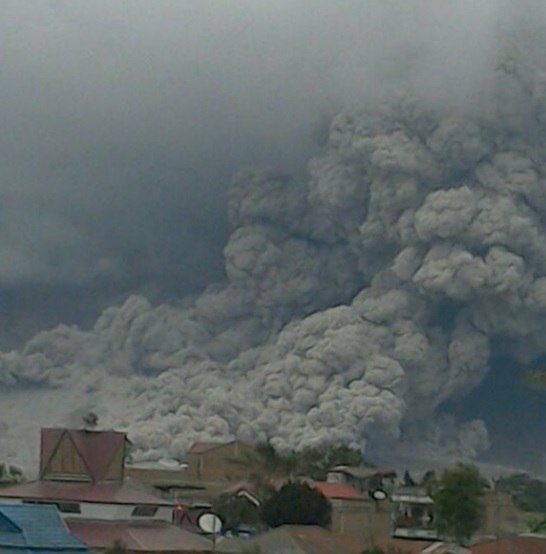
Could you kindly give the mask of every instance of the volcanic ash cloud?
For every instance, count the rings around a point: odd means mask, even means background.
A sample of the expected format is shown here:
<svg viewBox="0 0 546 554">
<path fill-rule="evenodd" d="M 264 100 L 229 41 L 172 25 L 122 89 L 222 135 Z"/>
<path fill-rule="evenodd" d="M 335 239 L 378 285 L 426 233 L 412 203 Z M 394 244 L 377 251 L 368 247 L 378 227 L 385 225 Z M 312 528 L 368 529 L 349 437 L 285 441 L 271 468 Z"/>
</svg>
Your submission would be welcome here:
<svg viewBox="0 0 546 554">
<path fill-rule="evenodd" d="M 328 142 L 320 156 L 310 162 L 308 181 L 299 183 L 276 171 L 248 170 L 235 177 L 227 202 L 232 233 L 224 249 L 226 281 L 210 287 L 193 302 L 153 307 L 144 297 L 131 297 L 121 306 L 107 309 L 89 332 L 64 326 L 37 335 L 20 351 L 1 355 L 0 378 L 7 396 L 30 386 L 33 394 L 58 388 L 94 407 L 104 425 L 127 428 L 140 457 L 182 456 L 193 439 L 269 439 L 279 447 L 296 447 L 338 440 L 359 447 L 436 450 L 453 455 L 474 456 L 488 444 L 487 432 L 482 421 L 461 422 L 437 413 L 441 403 L 474 389 L 487 373 L 492 341 L 500 339 L 516 360 L 525 363 L 546 352 L 541 333 L 546 323 L 546 199 L 544 127 L 546 100 L 544 73 L 512 59 L 510 64 L 499 64 L 480 109 L 449 111 L 433 108 L 402 96 L 367 109 L 342 113 L 332 120 Z M 15 414 L 7 416 L 0 440 L 13 445 L 23 425 Z M 69 409 L 58 407 L 48 423 L 62 423 Z"/>
</svg>

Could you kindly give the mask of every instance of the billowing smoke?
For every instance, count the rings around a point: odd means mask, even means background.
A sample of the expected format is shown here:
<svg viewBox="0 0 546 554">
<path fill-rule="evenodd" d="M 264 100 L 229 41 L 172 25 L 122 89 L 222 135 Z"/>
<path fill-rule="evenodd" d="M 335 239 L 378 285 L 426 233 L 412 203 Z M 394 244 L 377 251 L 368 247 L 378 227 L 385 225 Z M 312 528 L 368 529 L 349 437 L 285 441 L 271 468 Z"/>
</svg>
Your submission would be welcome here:
<svg viewBox="0 0 546 554">
<path fill-rule="evenodd" d="M 14 458 L 29 450 L 32 423 L 65 423 L 83 408 L 92 407 L 103 426 L 127 429 L 141 458 L 182 457 L 192 440 L 238 438 L 251 441 L 269 439 L 280 449 L 336 441 L 376 451 L 406 452 L 410 449 L 471 458 L 488 446 L 488 435 L 483 421 L 460 421 L 438 412 L 444 403 L 479 386 L 488 371 L 492 347 L 499 342 L 522 365 L 546 353 L 542 332 L 546 322 L 546 117 L 546 73 L 532 49 L 504 48 L 487 68 L 478 97 L 464 107 L 431 102 L 428 97 L 398 91 L 356 109 L 349 109 L 333 118 L 324 150 L 310 161 L 307 180 L 293 179 L 277 170 L 244 170 L 235 177 L 228 196 L 229 239 L 224 249 L 226 280 L 210 286 L 196 298 L 155 306 L 142 296 L 133 295 L 120 306 L 107 308 L 88 331 L 65 325 L 38 333 L 19 350 L 0 355 L 0 381 L 10 408 L 4 412 L 0 444 Z M 32 418 L 25 417 L 24 404 L 33 402 Z"/>
</svg>

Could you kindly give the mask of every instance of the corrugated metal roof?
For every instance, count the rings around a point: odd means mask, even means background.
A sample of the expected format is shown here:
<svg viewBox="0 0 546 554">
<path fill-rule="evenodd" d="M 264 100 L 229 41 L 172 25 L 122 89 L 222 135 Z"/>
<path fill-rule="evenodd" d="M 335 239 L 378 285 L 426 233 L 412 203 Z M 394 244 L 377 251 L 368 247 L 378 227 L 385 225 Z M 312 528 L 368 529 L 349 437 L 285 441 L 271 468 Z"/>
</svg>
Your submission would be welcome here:
<svg viewBox="0 0 546 554">
<path fill-rule="evenodd" d="M 82 520 L 66 520 L 71 531 L 92 548 L 102 549 L 110 547 L 117 541 L 122 542 L 129 550 L 139 552 L 171 552 L 175 551 L 208 552 L 212 551 L 212 543 L 208 539 L 166 523 L 143 523 L 113 522 Z"/>
<path fill-rule="evenodd" d="M 36 481 L 23 484 L 0 488 L 0 498 L 18 498 L 32 500 L 73 501 L 99 503 L 132 504 L 174 506 L 172 502 L 123 485 L 100 483 L 68 483 L 44 481 Z"/>
<path fill-rule="evenodd" d="M 15 525 L 18 530 L 7 530 L 4 526 L 0 526 L 0 550 L 6 548 L 27 549 L 27 548 L 48 550 L 53 549 L 63 550 L 67 549 L 80 552 L 87 552 L 87 546 L 69 532 L 55 507 L 44 505 L 0 505 L 0 515 Z"/>
<path fill-rule="evenodd" d="M 100 481 L 105 479 L 111 462 L 119 449 L 124 447 L 127 440 L 126 433 L 114 431 L 100 431 L 54 428 L 42 428 L 41 437 L 40 475 L 43 474 L 57 446 L 64 436 L 68 436 L 74 445 L 82 460 L 89 471 L 89 475 L 93 481 Z"/>
</svg>

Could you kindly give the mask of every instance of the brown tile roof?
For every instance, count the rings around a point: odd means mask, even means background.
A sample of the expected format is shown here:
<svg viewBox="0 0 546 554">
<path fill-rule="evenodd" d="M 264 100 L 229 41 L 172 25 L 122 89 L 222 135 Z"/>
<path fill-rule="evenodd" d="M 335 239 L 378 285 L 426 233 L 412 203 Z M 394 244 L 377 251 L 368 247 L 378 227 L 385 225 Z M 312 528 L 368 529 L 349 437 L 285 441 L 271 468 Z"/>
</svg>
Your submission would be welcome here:
<svg viewBox="0 0 546 554">
<path fill-rule="evenodd" d="M 329 500 L 363 500 L 364 498 L 363 494 L 355 488 L 345 484 L 322 482 L 314 481 L 310 481 L 309 485 L 318 490 Z"/>
<path fill-rule="evenodd" d="M 495 540 L 491 540 L 478 543 L 471 546 L 470 550 L 472 554 L 546 554 L 546 537 L 542 537 L 534 535 L 505 537 Z"/>
<path fill-rule="evenodd" d="M 113 522 L 67 519 L 67 524 L 71 532 L 93 549 L 103 549 L 111 547 L 115 541 L 121 541 L 129 551 L 139 552 L 212 552 L 212 544 L 208 539 L 166 523 L 141 523 Z"/>
<path fill-rule="evenodd" d="M 362 550 L 362 545 L 343 540 L 329 531 L 317 526 L 293 525 L 285 525 L 278 528 L 271 530 L 251 542 L 258 545 L 262 554 L 275 554 L 279 552 L 290 552 L 296 554 L 359 554 Z"/>
<path fill-rule="evenodd" d="M 75 501 L 96 503 L 139 504 L 173 506 L 172 502 L 160 498 L 123 485 L 102 483 L 67 483 L 44 481 L 36 481 L 23 484 L 0 488 L 0 498 L 18 498 L 32 500 Z"/>
<path fill-rule="evenodd" d="M 54 428 L 42 428 L 41 433 L 40 476 L 44 474 L 50 460 L 63 437 L 68 436 L 84 462 L 92 481 L 100 481 L 105 478 L 113 458 L 125 444 L 127 440 L 126 433 L 111 431 L 100 431 Z"/>
</svg>

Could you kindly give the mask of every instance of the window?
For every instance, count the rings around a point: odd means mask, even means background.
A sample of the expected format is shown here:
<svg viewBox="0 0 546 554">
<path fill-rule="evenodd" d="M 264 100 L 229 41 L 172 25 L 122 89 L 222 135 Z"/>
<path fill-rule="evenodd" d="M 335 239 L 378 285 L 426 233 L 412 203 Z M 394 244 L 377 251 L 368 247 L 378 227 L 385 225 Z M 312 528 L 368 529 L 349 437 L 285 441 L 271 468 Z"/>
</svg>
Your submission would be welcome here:
<svg viewBox="0 0 546 554">
<path fill-rule="evenodd" d="M 139 505 L 134 508 L 131 515 L 137 517 L 151 517 L 155 515 L 158 509 L 158 506 L 148 505 Z"/>
<path fill-rule="evenodd" d="M 70 513 L 74 514 L 74 513 L 78 514 L 81 513 L 81 508 L 79 503 L 69 502 L 57 502 L 56 505 L 58 509 L 61 513 Z"/>
</svg>

